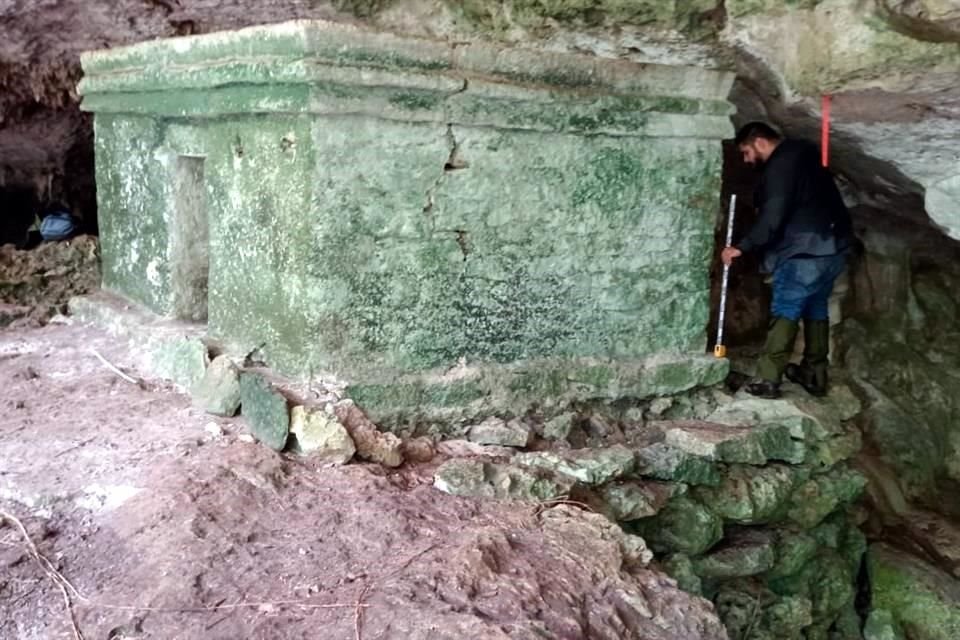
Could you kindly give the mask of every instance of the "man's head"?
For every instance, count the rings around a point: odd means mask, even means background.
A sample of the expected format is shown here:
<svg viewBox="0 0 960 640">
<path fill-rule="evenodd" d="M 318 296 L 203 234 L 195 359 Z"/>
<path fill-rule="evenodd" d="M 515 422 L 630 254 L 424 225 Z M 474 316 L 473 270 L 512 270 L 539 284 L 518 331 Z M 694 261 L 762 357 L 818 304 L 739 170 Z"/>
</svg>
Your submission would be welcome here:
<svg viewBox="0 0 960 640">
<path fill-rule="evenodd" d="M 752 122 L 741 127 L 736 136 L 735 141 L 745 163 L 754 166 L 758 166 L 766 162 L 782 139 L 781 135 L 768 124 L 761 122 Z"/>
</svg>

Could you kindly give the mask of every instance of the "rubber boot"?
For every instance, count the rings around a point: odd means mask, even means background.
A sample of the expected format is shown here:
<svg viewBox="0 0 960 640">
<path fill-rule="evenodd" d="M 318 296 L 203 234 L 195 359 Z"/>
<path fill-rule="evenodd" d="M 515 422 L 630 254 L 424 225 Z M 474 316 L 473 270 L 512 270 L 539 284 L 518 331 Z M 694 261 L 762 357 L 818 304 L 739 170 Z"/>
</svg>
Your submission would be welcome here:
<svg viewBox="0 0 960 640">
<path fill-rule="evenodd" d="M 794 343 L 799 327 L 798 322 L 780 317 L 771 320 L 767 335 L 764 352 L 758 361 L 756 371 L 756 380 L 747 387 L 747 391 L 751 394 L 766 398 L 776 398 L 780 396 L 779 388 L 782 376 L 793 350 Z"/>
<path fill-rule="evenodd" d="M 792 381 L 803 386 L 807 392 L 816 397 L 822 397 L 827 394 L 828 380 L 829 346 L 830 329 L 828 320 L 816 320 L 804 319 L 804 328 L 805 345 L 803 360 L 799 367 L 795 365 L 788 366 L 786 370 L 787 377 Z"/>
</svg>

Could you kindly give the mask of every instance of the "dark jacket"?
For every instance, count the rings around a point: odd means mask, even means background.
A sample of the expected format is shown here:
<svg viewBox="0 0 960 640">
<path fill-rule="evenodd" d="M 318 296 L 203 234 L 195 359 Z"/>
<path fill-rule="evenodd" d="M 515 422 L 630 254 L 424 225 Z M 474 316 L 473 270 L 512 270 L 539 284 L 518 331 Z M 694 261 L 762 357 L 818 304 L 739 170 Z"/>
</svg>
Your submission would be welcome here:
<svg viewBox="0 0 960 640">
<path fill-rule="evenodd" d="M 852 226 L 849 214 L 831 174 L 821 165 L 819 151 L 815 145 L 802 141 L 784 140 L 776 148 L 767 161 L 754 196 L 754 202 L 759 212 L 759 218 L 747 234 L 736 246 L 743 252 L 763 251 L 762 269 L 770 273 L 785 260 L 793 257 L 833 255 L 847 251 L 852 241 Z"/>
</svg>

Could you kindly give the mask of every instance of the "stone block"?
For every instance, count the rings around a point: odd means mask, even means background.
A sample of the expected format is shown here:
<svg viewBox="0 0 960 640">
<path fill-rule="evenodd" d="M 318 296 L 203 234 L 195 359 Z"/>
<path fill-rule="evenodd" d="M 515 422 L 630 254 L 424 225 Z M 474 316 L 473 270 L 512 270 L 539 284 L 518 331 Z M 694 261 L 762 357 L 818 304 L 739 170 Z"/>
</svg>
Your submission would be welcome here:
<svg viewBox="0 0 960 640">
<path fill-rule="evenodd" d="M 290 432 L 294 437 L 294 450 L 334 465 L 341 465 L 350 461 L 356 451 L 354 443 L 346 428 L 337 420 L 336 416 L 320 407 L 293 406 L 290 416 Z"/>
<path fill-rule="evenodd" d="M 540 452 L 522 453 L 515 456 L 514 461 L 519 464 L 548 469 L 570 477 L 579 482 L 591 486 L 601 485 L 631 472 L 635 465 L 635 453 L 630 449 L 621 445 L 614 445 L 609 447 L 582 449 L 560 452 Z"/>
<path fill-rule="evenodd" d="M 619 521 L 630 521 L 654 516 L 668 503 L 670 499 L 685 492 L 687 485 L 653 481 L 642 481 L 629 480 L 625 481 L 617 481 L 603 485 L 598 491 L 605 511 L 612 519 Z"/>
<path fill-rule="evenodd" d="M 720 481 L 720 475 L 715 464 L 708 460 L 664 443 L 657 443 L 638 450 L 636 456 L 636 473 L 641 476 L 667 481 L 678 482 L 694 485 L 716 486 Z"/>
<path fill-rule="evenodd" d="M 212 414 L 229 417 L 236 415 L 241 403 L 240 390 L 240 374 L 239 369 L 227 355 L 220 355 L 212 360 L 201 379 L 193 386 L 191 393 L 193 404 Z"/>
<path fill-rule="evenodd" d="M 694 571 L 692 562 L 688 555 L 678 553 L 669 556 L 661 562 L 661 568 L 671 577 L 676 580 L 679 588 L 689 593 L 697 595 L 702 595 L 703 591 L 703 587 L 701 579 Z"/>
<path fill-rule="evenodd" d="M 576 414 L 567 412 L 555 417 L 545 422 L 543 426 L 543 437 L 550 440 L 564 440 L 568 437 L 575 422 Z"/>
<path fill-rule="evenodd" d="M 712 580 L 753 576 L 766 572 L 774 566 L 775 558 L 773 538 L 770 532 L 745 530 L 741 530 L 727 536 L 706 555 L 693 559 L 693 571 L 703 579 Z"/>
<path fill-rule="evenodd" d="M 497 463 L 466 459 L 456 459 L 445 462 L 436 470 L 434 478 L 434 486 L 441 491 L 458 496 L 538 502 L 558 499 L 568 495 L 574 481 L 569 477 L 553 473 L 545 469 L 534 469 L 506 463 Z"/>
<path fill-rule="evenodd" d="M 764 424 L 742 427 L 699 421 L 678 421 L 654 424 L 664 432 L 666 443 L 690 454 L 721 462 L 761 465 L 772 459 L 793 462 L 804 462 L 805 448 L 803 443 L 793 439 L 787 426 L 776 424 Z"/>
<path fill-rule="evenodd" d="M 287 398 L 275 388 L 264 374 L 258 371 L 248 370 L 240 374 L 240 387 L 242 414 L 255 438 L 269 447 L 278 451 L 285 448 L 289 432 L 290 418 Z"/>
<path fill-rule="evenodd" d="M 801 571 L 817 553 L 818 543 L 815 537 L 806 532 L 787 529 L 781 529 L 776 532 L 775 553 L 775 563 L 767 574 L 767 578 L 779 578 L 793 575 Z"/>
<path fill-rule="evenodd" d="M 723 524 L 721 519 L 705 506 L 685 496 L 681 496 L 674 499 L 654 517 L 628 523 L 628 528 L 644 538 L 656 553 L 682 553 L 692 556 L 698 555 L 708 550 L 723 537 Z"/>
<path fill-rule="evenodd" d="M 842 504 L 853 501 L 861 494 L 866 485 L 866 480 L 862 474 L 850 468 L 837 468 L 827 473 L 814 476 L 800 485 L 790 499 L 789 518 L 805 528 L 812 528 L 833 512 Z"/>
<path fill-rule="evenodd" d="M 209 361 L 208 348 L 200 339 L 184 337 L 165 339 L 152 346 L 150 353 L 150 367 L 152 372 L 159 377 L 171 380 L 185 389 L 190 390 L 203 379 Z"/>
<path fill-rule="evenodd" d="M 695 490 L 696 496 L 705 504 L 709 504 L 713 511 L 727 521 L 743 524 L 765 524 L 782 520 L 791 506 L 790 499 L 797 487 L 809 477 L 809 472 L 801 468 L 778 465 L 763 467 L 739 466 L 727 470 L 718 486 L 712 488 L 700 487 Z"/>
<path fill-rule="evenodd" d="M 507 421 L 494 417 L 489 417 L 482 422 L 471 427 L 468 436 L 469 440 L 479 444 L 518 447 L 524 447 L 528 445 L 532 434 L 531 428 L 519 419 L 514 419 Z"/>
</svg>

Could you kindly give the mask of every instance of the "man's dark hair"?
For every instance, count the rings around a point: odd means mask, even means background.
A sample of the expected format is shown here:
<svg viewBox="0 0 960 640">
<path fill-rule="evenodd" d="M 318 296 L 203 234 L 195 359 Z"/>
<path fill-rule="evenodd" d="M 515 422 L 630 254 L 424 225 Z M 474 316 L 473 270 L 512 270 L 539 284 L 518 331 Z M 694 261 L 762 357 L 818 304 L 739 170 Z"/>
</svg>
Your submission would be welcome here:
<svg viewBox="0 0 960 640">
<path fill-rule="evenodd" d="M 763 122 L 756 121 L 747 124 L 740 128 L 736 135 L 735 142 L 737 146 L 743 145 L 751 143 L 757 139 L 762 138 L 774 142 L 780 141 L 783 137 L 773 127 Z"/>
</svg>

